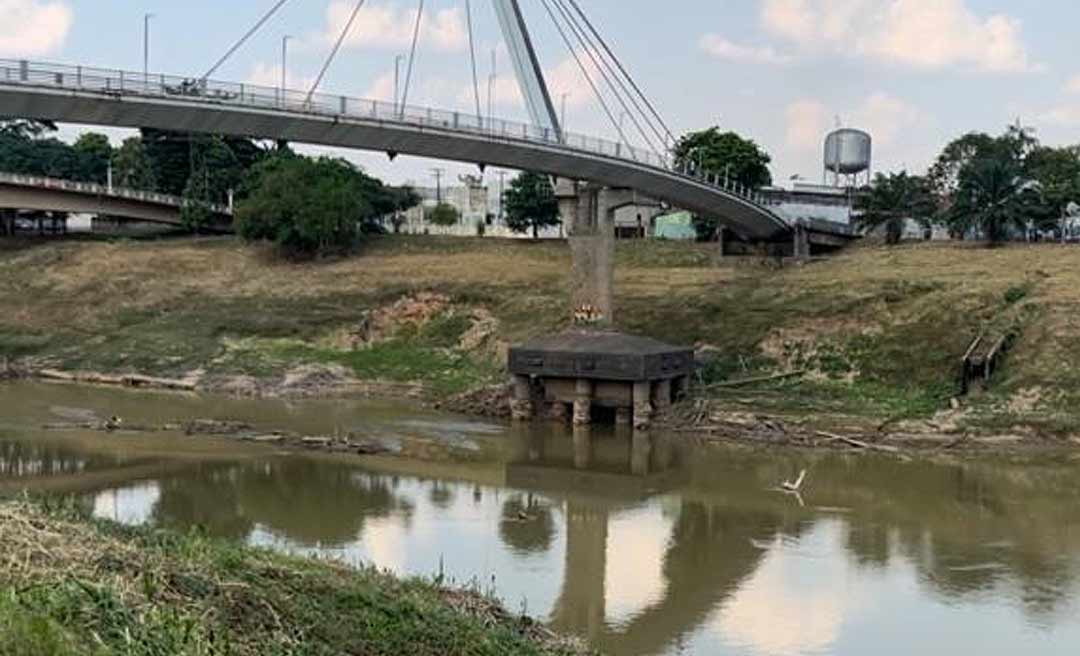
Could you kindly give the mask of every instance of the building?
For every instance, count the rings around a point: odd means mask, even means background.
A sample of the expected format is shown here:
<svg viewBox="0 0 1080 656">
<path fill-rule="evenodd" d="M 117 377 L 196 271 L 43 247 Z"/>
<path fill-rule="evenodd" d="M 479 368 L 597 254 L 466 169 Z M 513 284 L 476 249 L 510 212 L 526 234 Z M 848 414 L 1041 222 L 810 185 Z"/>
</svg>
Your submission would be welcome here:
<svg viewBox="0 0 1080 656">
<path fill-rule="evenodd" d="M 850 227 L 853 223 L 854 189 L 796 182 L 791 189 L 775 186 L 765 187 L 760 190 L 767 204 L 786 221 L 792 224 L 823 221 Z"/>
</svg>

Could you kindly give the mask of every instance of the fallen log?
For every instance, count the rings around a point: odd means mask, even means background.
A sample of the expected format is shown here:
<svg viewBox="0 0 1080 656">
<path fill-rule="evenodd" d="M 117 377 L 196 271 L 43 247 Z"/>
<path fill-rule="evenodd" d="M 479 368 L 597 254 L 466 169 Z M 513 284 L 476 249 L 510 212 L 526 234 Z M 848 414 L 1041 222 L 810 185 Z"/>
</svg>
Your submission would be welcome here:
<svg viewBox="0 0 1080 656">
<path fill-rule="evenodd" d="M 702 388 L 706 390 L 732 388 L 760 383 L 769 382 L 804 376 L 806 372 L 805 370 L 799 370 L 766 376 L 748 378 L 732 381 L 725 381 L 708 385 Z"/>
<path fill-rule="evenodd" d="M 821 431 L 816 431 L 816 435 L 826 438 L 827 441 L 839 441 L 853 447 L 861 449 L 878 451 L 893 454 L 897 454 L 901 452 L 900 448 L 890 446 L 871 443 L 849 437 Z"/>
</svg>

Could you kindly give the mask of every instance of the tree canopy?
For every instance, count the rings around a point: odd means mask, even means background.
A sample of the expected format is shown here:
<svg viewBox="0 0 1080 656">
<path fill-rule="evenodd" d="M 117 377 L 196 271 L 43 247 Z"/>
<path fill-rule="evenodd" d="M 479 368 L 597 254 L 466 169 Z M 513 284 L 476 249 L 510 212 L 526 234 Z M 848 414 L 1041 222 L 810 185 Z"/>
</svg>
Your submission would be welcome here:
<svg viewBox="0 0 1080 656">
<path fill-rule="evenodd" d="M 511 181 L 503 194 L 503 209 L 507 226 L 515 233 L 524 234 L 531 231 L 534 238 L 539 237 L 539 231 L 543 228 L 560 224 L 559 208 L 550 177 L 544 174 L 532 172 L 522 172 Z"/>
<path fill-rule="evenodd" d="M 772 184 L 772 178 L 769 168 L 771 157 L 753 141 L 730 131 L 722 133 L 717 126 L 706 130 L 689 133 L 680 138 L 672 150 L 676 165 L 700 172 L 716 175 L 748 188 L 758 188 Z"/>
<path fill-rule="evenodd" d="M 456 225 L 460 219 L 461 215 L 455 207 L 447 203 L 443 202 L 428 210 L 425 217 L 426 221 L 434 225 L 443 226 L 449 226 Z"/>
<path fill-rule="evenodd" d="M 50 135 L 56 131 L 56 126 L 49 122 L 22 120 L 0 122 L 0 169 L 6 172 L 65 179 L 77 181 L 102 183 L 106 181 L 108 164 L 111 154 L 108 138 L 101 134 L 86 133 L 72 146 Z"/>
<path fill-rule="evenodd" d="M 247 240 L 270 241 L 286 254 L 299 255 L 321 254 L 351 248 L 364 234 L 379 231 L 378 219 L 399 209 L 414 196 L 386 186 L 380 181 L 370 177 L 345 160 L 329 158 L 309 158 L 286 152 L 265 159 L 253 168 L 244 185 L 244 196 L 236 206 L 235 225 L 240 235 Z"/>
<path fill-rule="evenodd" d="M 930 182 L 926 178 L 919 176 L 911 176 L 906 171 L 896 174 L 878 174 L 869 189 L 860 194 L 857 200 L 856 209 L 859 213 L 857 223 L 861 229 L 868 230 L 884 228 L 886 243 L 895 244 L 901 240 L 905 222 L 910 219 L 928 227 L 934 219 L 937 211 L 935 199 Z"/>
</svg>

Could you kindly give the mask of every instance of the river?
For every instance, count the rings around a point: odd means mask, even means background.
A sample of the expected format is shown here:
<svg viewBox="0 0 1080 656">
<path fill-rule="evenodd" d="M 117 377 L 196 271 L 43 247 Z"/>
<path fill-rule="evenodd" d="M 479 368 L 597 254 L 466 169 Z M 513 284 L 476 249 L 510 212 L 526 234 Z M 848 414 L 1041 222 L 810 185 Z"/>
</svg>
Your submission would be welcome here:
<svg viewBox="0 0 1080 656">
<path fill-rule="evenodd" d="M 689 446 L 675 436 L 594 429 L 586 434 L 550 424 L 514 427 L 417 410 L 410 404 L 364 401 L 249 401 L 104 388 L 18 383 L 0 385 L 0 496 L 30 491 L 72 496 L 97 515 L 126 523 L 201 528 L 215 535 L 288 551 L 376 565 L 401 574 L 435 575 L 499 595 L 510 609 L 542 618 L 558 630 L 583 636 L 611 655 L 687 654 L 777 656 L 812 654 L 1075 654 L 1080 643 L 1080 461 L 1069 455 L 1026 461 L 881 458 L 863 455 Z M 128 425 L 153 425 L 202 418 L 248 421 L 263 430 L 289 430 L 315 435 L 354 433 L 391 444 L 398 455 L 362 456 L 282 452 L 271 446 L 167 432 L 101 431 L 45 426 L 101 420 L 116 415 Z M 772 489 L 808 470 L 801 497 Z"/>
</svg>

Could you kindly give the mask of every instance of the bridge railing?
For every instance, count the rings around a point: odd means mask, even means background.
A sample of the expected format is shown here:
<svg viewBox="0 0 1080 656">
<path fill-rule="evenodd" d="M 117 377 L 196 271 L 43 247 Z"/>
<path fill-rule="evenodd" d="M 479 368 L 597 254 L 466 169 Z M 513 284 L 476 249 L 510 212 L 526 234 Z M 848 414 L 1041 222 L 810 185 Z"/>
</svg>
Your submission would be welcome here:
<svg viewBox="0 0 1080 656">
<path fill-rule="evenodd" d="M 304 92 L 244 83 L 225 82 L 160 74 L 148 74 L 120 70 L 6 59 L 0 59 L 0 83 L 96 92 L 118 96 L 135 96 L 214 103 L 322 116 L 380 121 L 460 131 L 496 139 L 518 140 L 565 148 L 643 164 L 698 181 L 756 204 L 763 205 L 763 200 L 756 190 L 743 187 L 721 176 L 702 173 L 686 167 L 676 167 L 670 157 L 624 143 L 572 133 L 560 135 L 549 129 L 520 122 L 478 116 L 474 114 L 322 93 L 310 94 Z"/>
<path fill-rule="evenodd" d="M 10 173 L 0 171 L 0 184 L 5 184 L 74 193 L 137 201 L 138 202 L 180 207 L 184 204 L 184 198 L 156 192 L 144 191 L 121 187 L 111 187 L 95 183 Z M 209 204 L 208 208 L 213 212 L 219 214 L 232 214 L 228 206 L 217 204 Z"/>
</svg>

